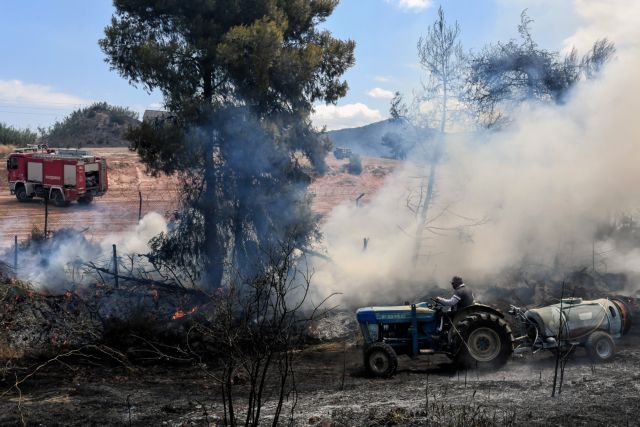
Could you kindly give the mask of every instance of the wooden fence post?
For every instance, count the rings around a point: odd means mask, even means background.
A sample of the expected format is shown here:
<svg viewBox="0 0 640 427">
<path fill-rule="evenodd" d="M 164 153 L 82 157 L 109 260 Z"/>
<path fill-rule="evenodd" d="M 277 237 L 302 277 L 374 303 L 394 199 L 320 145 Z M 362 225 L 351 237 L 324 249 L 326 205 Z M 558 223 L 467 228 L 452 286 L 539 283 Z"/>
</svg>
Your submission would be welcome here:
<svg viewBox="0 0 640 427">
<path fill-rule="evenodd" d="M 119 286 L 118 270 L 118 266 L 117 251 L 116 244 L 112 244 L 113 250 L 113 256 L 114 270 L 115 284 L 115 288 L 118 288 Z"/>
<path fill-rule="evenodd" d="M 18 268 L 18 237 L 16 234 L 14 237 L 14 271 L 17 276 Z"/>
<path fill-rule="evenodd" d="M 47 239 L 48 237 L 48 206 L 49 200 L 48 196 L 44 198 L 45 204 L 45 209 L 44 228 L 44 239 Z"/>
</svg>

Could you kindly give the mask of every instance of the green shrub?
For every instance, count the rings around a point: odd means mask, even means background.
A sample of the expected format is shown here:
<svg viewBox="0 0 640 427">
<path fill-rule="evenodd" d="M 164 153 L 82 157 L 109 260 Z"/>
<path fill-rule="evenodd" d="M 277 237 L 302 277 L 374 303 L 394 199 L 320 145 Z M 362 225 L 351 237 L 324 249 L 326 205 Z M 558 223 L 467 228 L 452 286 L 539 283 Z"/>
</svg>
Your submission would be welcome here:
<svg viewBox="0 0 640 427">
<path fill-rule="evenodd" d="M 35 144 L 38 134 L 28 129 L 17 129 L 11 126 L 5 125 L 4 123 L 0 123 L 0 145 L 7 145 L 24 146 L 28 144 Z"/>
</svg>

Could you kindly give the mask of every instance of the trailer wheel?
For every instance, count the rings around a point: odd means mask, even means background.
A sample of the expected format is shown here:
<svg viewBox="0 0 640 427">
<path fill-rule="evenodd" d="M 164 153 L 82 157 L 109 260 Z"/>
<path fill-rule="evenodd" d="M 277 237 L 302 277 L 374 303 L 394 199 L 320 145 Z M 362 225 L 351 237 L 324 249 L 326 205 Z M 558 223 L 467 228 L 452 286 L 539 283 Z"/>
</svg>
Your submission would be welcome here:
<svg viewBox="0 0 640 427">
<path fill-rule="evenodd" d="M 364 357 L 365 367 L 368 374 L 375 377 L 386 378 L 393 376 L 398 366 L 397 356 L 393 348 L 386 343 L 376 342 L 366 347 L 364 351 Z"/>
<path fill-rule="evenodd" d="M 612 338 L 608 333 L 601 331 L 596 331 L 589 336 L 585 344 L 588 354 L 592 361 L 597 362 L 602 362 L 610 360 L 615 355 L 615 344 Z"/>
<path fill-rule="evenodd" d="M 51 193 L 50 199 L 54 206 L 59 207 L 65 207 L 69 205 L 69 202 L 65 201 L 62 194 L 59 190 L 53 190 Z"/>
<path fill-rule="evenodd" d="M 457 352 L 454 358 L 456 365 L 465 368 L 499 368 L 506 364 L 513 350 L 511 330 L 505 321 L 492 314 L 484 313 L 477 313 L 466 317 L 456 325 L 457 330 L 454 334 L 457 342 Z"/>
<path fill-rule="evenodd" d="M 17 185 L 15 189 L 15 195 L 18 201 L 23 203 L 28 201 L 32 199 L 33 197 L 27 195 L 26 189 L 24 185 Z"/>
</svg>

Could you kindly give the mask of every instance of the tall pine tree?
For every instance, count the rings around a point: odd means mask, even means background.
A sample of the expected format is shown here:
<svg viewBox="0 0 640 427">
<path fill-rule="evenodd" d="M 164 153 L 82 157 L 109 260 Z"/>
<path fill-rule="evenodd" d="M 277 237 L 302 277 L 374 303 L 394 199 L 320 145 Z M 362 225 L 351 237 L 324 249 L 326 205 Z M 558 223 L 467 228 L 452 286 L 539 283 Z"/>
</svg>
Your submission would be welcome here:
<svg viewBox="0 0 640 427">
<path fill-rule="evenodd" d="M 209 286 L 219 287 L 229 266 L 246 271 L 279 241 L 294 239 L 301 248 L 313 239 L 316 227 L 305 199 L 305 189 L 311 173 L 322 171 L 326 148 L 308 120 L 314 102 L 335 102 L 347 93 L 347 85 L 340 77 L 354 62 L 354 42 L 334 39 L 330 33 L 317 28 L 335 9 L 339 0 L 114 0 L 116 12 L 99 43 L 110 65 L 132 84 L 161 92 L 170 115 L 155 123 L 147 123 L 131 134 L 132 146 L 153 173 L 180 174 L 183 207 L 176 231 L 153 241 L 157 261 L 180 268 L 197 281 L 202 271 Z"/>
</svg>

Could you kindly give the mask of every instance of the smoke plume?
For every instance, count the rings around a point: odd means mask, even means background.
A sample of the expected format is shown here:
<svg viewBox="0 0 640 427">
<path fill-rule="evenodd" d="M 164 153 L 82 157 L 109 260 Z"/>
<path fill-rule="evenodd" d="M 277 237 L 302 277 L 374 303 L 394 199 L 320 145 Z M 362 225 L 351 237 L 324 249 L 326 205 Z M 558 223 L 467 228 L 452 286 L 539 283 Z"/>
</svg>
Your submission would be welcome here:
<svg viewBox="0 0 640 427">
<path fill-rule="evenodd" d="M 640 80 L 636 71 L 640 65 L 640 49 L 627 45 L 606 68 L 600 78 L 580 83 L 564 105 L 526 105 L 513 113 L 514 123 L 508 130 L 484 135 L 473 133 L 449 136 L 446 141 L 446 153 L 439 167 L 434 202 L 429 212 L 430 221 L 416 265 L 411 256 L 416 228 L 416 216 L 406 208 L 407 196 L 419 188 L 420 176 L 428 173 L 427 169 L 411 164 L 391 177 L 372 203 L 364 207 L 340 206 L 331 213 L 323 228 L 327 252 L 333 262 L 316 263 L 315 283 L 323 293 L 342 292 L 347 303 L 366 303 L 415 298 L 437 285 L 447 287 L 450 276 L 461 274 L 469 284 L 495 284 L 502 272 L 512 268 L 563 271 L 593 266 L 595 260 L 601 270 L 640 274 L 640 250 L 623 250 L 610 240 L 603 241 L 596 239 L 598 228 L 621 213 L 634 213 L 639 206 L 638 189 L 640 185 L 640 120 L 636 117 L 640 107 Z M 364 237 L 370 238 L 366 251 L 362 249 Z"/>
<path fill-rule="evenodd" d="M 62 292 L 74 285 L 85 284 L 99 280 L 94 269 L 88 267 L 89 262 L 101 268 L 113 269 L 113 263 L 112 245 L 116 244 L 119 260 L 119 264 L 133 256 L 138 267 L 143 267 L 145 263 L 143 258 L 137 257 L 138 254 L 145 254 L 149 252 L 148 242 L 153 237 L 167 230 L 167 224 L 163 216 L 154 212 L 145 215 L 136 226 L 126 232 L 113 234 L 105 237 L 98 242 L 87 240 L 83 234 L 70 229 L 58 230 L 52 238 L 42 242 L 32 243 L 28 246 L 19 250 L 18 257 L 19 261 L 17 273 L 18 279 L 29 282 L 39 290 L 45 290 L 53 293 Z"/>
</svg>

